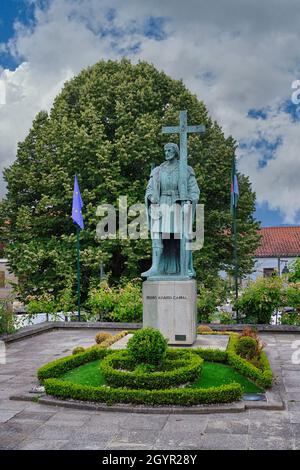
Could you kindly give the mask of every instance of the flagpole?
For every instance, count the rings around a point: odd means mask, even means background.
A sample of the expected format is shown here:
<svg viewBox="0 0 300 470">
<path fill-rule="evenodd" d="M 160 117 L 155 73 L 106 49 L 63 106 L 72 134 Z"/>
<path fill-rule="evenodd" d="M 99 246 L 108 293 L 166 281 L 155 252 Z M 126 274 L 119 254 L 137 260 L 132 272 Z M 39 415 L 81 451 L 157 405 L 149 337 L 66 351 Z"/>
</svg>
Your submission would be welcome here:
<svg viewBox="0 0 300 470">
<path fill-rule="evenodd" d="M 238 207 L 234 206 L 233 211 L 233 235 L 234 239 L 233 248 L 234 254 L 233 252 L 234 258 L 234 269 L 235 289 L 235 296 L 236 302 L 238 299 L 238 266 L 237 245 L 237 216 L 236 218 L 237 212 L 237 208 Z M 239 317 L 239 313 L 237 303 L 236 305 L 236 320 L 238 323 Z"/>
<path fill-rule="evenodd" d="M 78 315 L 78 319 L 79 323 L 81 321 L 80 306 L 80 228 L 77 224 L 76 226 L 77 244 L 77 297 Z"/>
<path fill-rule="evenodd" d="M 236 177 L 236 165 L 235 156 L 234 154 L 233 159 L 232 173 L 233 195 L 232 211 L 233 219 L 233 250 L 234 272 L 234 276 L 235 296 L 235 300 L 238 301 L 238 264 L 237 241 L 237 203 L 235 189 L 234 180 Z M 236 321 L 239 322 L 239 314 L 238 307 L 236 301 Z"/>
<path fill-rule="evenodd" d="M 80 233 L 81 229 L 84 229 L 84 224 L 83 220 L 82 213 L 83 202 L 81 196 L 78 182 L 76 173 L 74 179 L 73 201 L 72 204 L 72 219 L 76 226 L 76 237 L 77 259 L 77 294 L 78 316 L 78 321 L 81 321 L 80 308 L 80 248 Z"/>
</svg>

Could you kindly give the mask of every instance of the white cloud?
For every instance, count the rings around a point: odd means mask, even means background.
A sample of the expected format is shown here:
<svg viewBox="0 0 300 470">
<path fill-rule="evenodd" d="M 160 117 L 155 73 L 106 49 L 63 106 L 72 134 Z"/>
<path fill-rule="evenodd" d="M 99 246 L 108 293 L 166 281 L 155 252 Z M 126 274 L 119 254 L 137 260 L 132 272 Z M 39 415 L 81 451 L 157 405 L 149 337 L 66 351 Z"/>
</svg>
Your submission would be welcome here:
<svg viewBox="0 0 300 470">
<path fill-rule="evenodd" d="M 298 0 L 258 0 L 248 1 L 236 0 L 218 1 L 190 0 L 183 3 L 176 0 L 87 0 L 52 0 L 48 11 L 36 10 L 36 24 L 30 28 L 18 25 L 14 39 L 5 46 L 17 56 L 23 58 L 23 63 L 13 72 L 1 72 L 7 84 L 7 105 L 0 107 L 0 160 L 5 166 L 14 159 L 17 141 L 24 138 L 34 116 L 41 109 L 49 109 L 55 96 L 66 80 L 86 66 L 91 65 L 101 58 L 119 58 L 121 53 L 116 46 L 118 39 L 114 32 L 120 32 L 119 46 L 126 49 L 140 42 L 140 51 L 132 59 L 146 59 L 175 78 L 182 78 L 188 87 L 206 103 L 212 116 L 219 121 L 227 135 L 231 133 L 238 141 L 250 141 L 263 137 L 271 142 L 281 135 L 282 143 L 275 151 L 274 157 L 263 169 L 258 169 L 258 163 L 261 158 L 259 150 L 251 148 L 241 151 L 240 169 L 249 175 L 256 191 L 259 202 L 267 202 L 270 208 L 279 209 L 287 222 L 295 222 L 296 213 L 300 208 L 299 185 L 297 179 L 300 168 L 298 153 L 300 124 L 292 122 L 287 114 L 279 109 L 280 102 L 290 97 L 292 92 L 291 85 L 293 80 L 300 78 L 299 26 L 300 20 L 300 5 Z M 148 16 L 167 16 L 166 30 L 168 34 L 164 40 L 159 41 L 143 36 L 142 25 Z M 252 108 L 268 108 L 268 120 L 256 120 L 247 118 L 247 111 Z M 107 14 L 111 8 L 116 8 L 117 14 L 111 24 L 108 19 Z"/>
</svg>

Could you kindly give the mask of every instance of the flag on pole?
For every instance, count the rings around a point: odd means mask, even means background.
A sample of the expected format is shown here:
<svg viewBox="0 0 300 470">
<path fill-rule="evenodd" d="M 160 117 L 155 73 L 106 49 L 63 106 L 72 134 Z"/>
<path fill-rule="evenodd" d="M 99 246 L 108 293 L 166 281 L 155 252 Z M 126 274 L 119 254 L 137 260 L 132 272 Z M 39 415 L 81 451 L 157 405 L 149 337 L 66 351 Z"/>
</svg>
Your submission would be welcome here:
<svg viewBox="0 0 300 470">
<path fill-rule="evenodd" d="M 236 172 L 235 157 L 233 160 L 232 172 L 231 185 L 231 212 L 233 213 L 237 206 L 239 195 L 238 179 L 237 176 Z"/>
<path fill-rule="evenodd" d="M 83 220 L 82 213 L 83 202 L 81 196 L 78 182 L 77 177 L 77 175 L 75 175 L 74 182 L 73 200 L 72 207 L 72 218 L 74 223 L 75 223 L 82 229 L 84 228 L 84 224 Z"/>
</svg>

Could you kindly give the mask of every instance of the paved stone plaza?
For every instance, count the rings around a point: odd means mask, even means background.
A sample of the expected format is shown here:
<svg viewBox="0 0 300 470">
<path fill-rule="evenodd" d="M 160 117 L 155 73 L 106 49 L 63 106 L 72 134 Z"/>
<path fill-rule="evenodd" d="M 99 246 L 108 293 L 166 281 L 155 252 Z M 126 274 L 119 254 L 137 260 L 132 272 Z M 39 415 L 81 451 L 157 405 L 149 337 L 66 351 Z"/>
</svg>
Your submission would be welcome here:
<svg viewBox="0 0 300 470">
<path fill-rule="evenodd" d="M 183 449 L 300 449 L 300 365 L 293 365 L 291 358 L 295 351 L 293 341 L 300 340 L 300 335 L 292 334 L 270 334 L 260 335 L 267 344 L 267 349 L 277 381 L 276 387 L 281 393 L 287 408 L 282 411 L 272 411 L 250 410 L 240 413 L 204 414 L 191 415 L 175 414 L 169 415 L 84 411 L 42 405 L 34 403 L 8 400 L 10 395 L 27 392 L 36 383 L 35 370 L 43 364 L 64 355 L 68 355 L 75 345 L 90 346 L 93 342 L 95 330 L 67 330 L 63 329 L 46 333 L 7 345 L 7 364 L 0 364 L 0 449 L 144 449 Z"/>
</svg>

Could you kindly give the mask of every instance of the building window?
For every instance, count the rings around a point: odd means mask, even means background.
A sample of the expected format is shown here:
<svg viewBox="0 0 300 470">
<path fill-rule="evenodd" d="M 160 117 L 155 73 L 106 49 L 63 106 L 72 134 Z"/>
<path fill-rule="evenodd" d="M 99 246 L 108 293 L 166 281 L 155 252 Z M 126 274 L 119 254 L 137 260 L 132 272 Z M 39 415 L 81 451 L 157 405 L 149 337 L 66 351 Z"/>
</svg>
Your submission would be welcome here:
<svg viewBox="0 0 300 470">
<path fill-rule="evenodd" d="M 263 276 L 266 277 L 272 277 L 273 274 L 274 276 L 275 272 L 275 268 L 264 268 L 263 271 Z"/>
<path fill-rule="evenodd" d="M 0 271 L 0 288 L 4 288 L 5 286 L 5 271 Z"/>
</svg>

